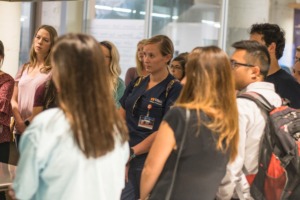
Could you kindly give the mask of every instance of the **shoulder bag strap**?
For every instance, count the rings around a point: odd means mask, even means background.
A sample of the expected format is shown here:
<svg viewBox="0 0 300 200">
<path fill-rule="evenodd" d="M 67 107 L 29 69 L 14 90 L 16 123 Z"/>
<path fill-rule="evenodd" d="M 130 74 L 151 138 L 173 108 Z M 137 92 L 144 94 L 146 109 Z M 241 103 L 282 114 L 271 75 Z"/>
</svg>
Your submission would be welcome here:
<svg viewBox="0 0 300 200">
<path fill-rule="evenodd" d="M 173 189 L 176 176 L 179 162 L 180 158 L 184 145 L 187 133 L 188 124 L 190 116 L 190 110 L 188 109 L 186 109 L 186 113 L 185 126 L 182 138 L 182 141 L 179 148 L 177 157 L 175 165 L 173 174 L 171 183 L 165 199 L 165 200 L 169 200 L 171 199 L 172 191 Z"/>
</svg>

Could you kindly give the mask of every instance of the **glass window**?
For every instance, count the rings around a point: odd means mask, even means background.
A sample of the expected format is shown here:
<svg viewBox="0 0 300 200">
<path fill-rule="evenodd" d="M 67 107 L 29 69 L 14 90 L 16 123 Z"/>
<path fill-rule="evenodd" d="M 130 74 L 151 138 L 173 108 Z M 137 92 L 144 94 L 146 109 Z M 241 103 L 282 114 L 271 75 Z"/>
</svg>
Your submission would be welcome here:
<svg viewBox="0 0 300 200">
<path fill-rule="evenodd" d="M 84 8 L 83 10 L 84 1 L 56 1 L 54 2 L 26 2 L 22 3 L 21 10 L 21 33 L 20 48 L 19 65 L 23 64 L 29 60 L 29 53 L 31 46 L 33 36 L 37 27 L 42 24 L 46 24 L 51 25 L 56 28 L 59 36 L 68 32 L 80 32 L 84 29 L 82 28 L 84 25 L 83 14 Z"/>
<path fill-rule="evenodd" d="M 33 14 L 32 10 L 34 10 L 33 5 L 33 3 L 25 2 L 21 4 L 21 28 L 20 43 L 19 62 L 19 66 L 20 66 L 25 63 L 29 60 L 29 50 L 30 52 L 32 38 L 34 33 L 33 34 L 32 24 Z"/>
<path fill-rule="evenodd" d="M 286 1 L 268 1 L 254 0 L 250 1 L 238 0 L 228 0 L 228 27 L 227 31 L 226 52 L 230 55 L 232 54 L 234 49 L 230 47 L 234 42 L 242 40 L 249 39 L 249 33 L 251 25 L 257 23 L 271 23 L 278 24 L 285 31 L 285 35 L 286 41 L 284 50 L 283 55 L 279 61 L 279 63 L 282 67 L 284 66 L 291 67 L 293 64 L 293 59 L 294 55 L 292 54 L 293 50 L 293 21 L 292 17 L 294 12 L 293 9 L 288 7 Z"/>
<path fill-rule="evenodd" d="M 91 17 L 87 23 L 87 32 L 94 36 L 98 41 L 108 40 L 114 43 L 118 49 L 120 54 L 120 64 L 122 71 L 121 78 L 124 79 L 127 69 L 135 66 L 135 59 L 136 47 L 138 42 L 145 37 L 145 4 L 146 6 L 145 0 L 96 0 L 94 5 L 89 6 L 90 8 L 94 6 L 94 16 Z"/>
<path fill-rule="evenodd" d="M 152 21 L 152 35 L 163 34 L 168 35 L 174 43 L 175 51 L 175 55 L 184 52 L 190 52 L 193 48 L 197 46 L 218 45 L 220 27 L 222 0 L 216 0 L 211 1 L 201 0 L 196 1 L 186 0 L 178 0 L 174 1 L 164 0 L 154 0 L 153 4 Z"/>
</svg>

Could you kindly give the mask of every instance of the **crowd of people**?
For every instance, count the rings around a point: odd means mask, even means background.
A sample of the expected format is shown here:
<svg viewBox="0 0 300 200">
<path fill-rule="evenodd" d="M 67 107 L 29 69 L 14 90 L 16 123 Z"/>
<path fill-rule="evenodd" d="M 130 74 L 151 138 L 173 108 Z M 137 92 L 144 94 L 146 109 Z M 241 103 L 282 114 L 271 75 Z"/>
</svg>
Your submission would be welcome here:
<svg viewBox="0 0 300 200">
<path fill-rule="evenodd" d="M 85 34 L 68 34 L 58 37 L 56 30 L 52 26 L 43 25 L 38 28 L 32 42 L 29 61 L 21 66 L 14 79 L 4 72 L 0 70 L 0 162 L 8 163 L 10 143 L 13 131 L 20 155 L 14 181 L 8 193 L 12 199 L 107 199 L 111 200 L 182 199 L 252 199 L 250 189 L 253 179 L 251 175 L 256 174 L 258 170 L 261 143 L 267 121 L 266 116 L 256 104 L 248 99 L 236 98 L 241 94 L 249 92 L 259 93 L 275 107 L 287 104 L 294 109 L 300 109 L 300 46 L 297 50 L 292 75 L 281 68 L 278 61 L 282 56 L 285 44 L 284 32 L 277 24 L 263 23 L 251 25 L 249 39 L 235 42 L 232 46 L 235 50 L 232 55 L 227 55 L 225 51 L 216 46 L 196 47 L 189 52 L 182 53 L 174 58 L 174 48 L 172 40 L 167 35 L 158 35 L 142 40 L 137 44 L 136 59 L 136 67 L 129 68 L 124 81 L 120 78 L 121 68 L 119 63 L 120 57 L 117 47 L 110 41 L 96 41 L 92 36 Z M 0 67 L 4 59 L 4 45 L 0 40 Z M 292 193 L 291 198 L 296 199 L 300 198 L 300 194 Z M 10 127 L 12 116 L 15 122 L 13 128 Z M 5 199 L 5 193 L 0 193 L 0 200 Z"/>
</svg>

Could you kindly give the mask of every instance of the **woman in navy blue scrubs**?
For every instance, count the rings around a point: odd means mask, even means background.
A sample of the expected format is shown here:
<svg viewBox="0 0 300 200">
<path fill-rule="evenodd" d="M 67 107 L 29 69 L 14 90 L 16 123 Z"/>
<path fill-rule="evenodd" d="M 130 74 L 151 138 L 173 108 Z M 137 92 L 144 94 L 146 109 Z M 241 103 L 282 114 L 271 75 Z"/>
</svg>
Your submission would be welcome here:
<svg viewBox="0 0 300 200">
<path fill-rule="evenodd" d="M 121 200 L 134 200 L 139 199 L 139 191 L 141 174 L 147 154 L 151 146 L 163 117 L 176 100 L 180 93 L 182 87 L 180 83 L 169 73 L 168 68 L 174 52 L 173 42 L 167 36 L 161 35 L 157 35 L 147 40 L 143 49 L 144 55 L 144 66 L 149 75 L 143 78 L 138 78 L 130 83 L 127 87 L 120 101 L 121 104 L 120 113 L 126 120 L 130 135 L 130 148 L 131 146 L 130 160 L 128 166 L 128 175 L 125 188 L 122 193 Z"/>
</svg>

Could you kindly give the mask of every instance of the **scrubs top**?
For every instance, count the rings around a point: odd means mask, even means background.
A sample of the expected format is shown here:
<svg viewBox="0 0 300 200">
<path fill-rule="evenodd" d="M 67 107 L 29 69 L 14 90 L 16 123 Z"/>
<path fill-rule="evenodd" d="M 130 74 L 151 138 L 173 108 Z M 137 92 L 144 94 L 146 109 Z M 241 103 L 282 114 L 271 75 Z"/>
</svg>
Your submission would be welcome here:
<svg viewBox="0 0 300 200">
<path fill-rule="evenodd" d="M 147 88 L 150 78 L 149 76 L 145 77 L 137 86 L 135 86 L 137 79 L 131 82 L 126 89 L 123 96 L 120 100 L 121 105 L 126 112 L 126 122 L 129 130 L 130 138 L 130 146 L 134 146 L 142 141 L 151 134 L 157 130 L 165 114 L 177 99 L 180 93 L 182 86 L 179 81 L 173 81 L 171 87 L 170 85 L 171 81 L 175 79 L 170 73 L 165 79 L 152 88 L 147 90 Z M 139 122 L 141 116 L 148 116 L 155 121 L 151 130 L 147 128 L 141 127 L 138 126 Z M 167 91 L 167 86 L 169 88 Z"/>
</svg>

